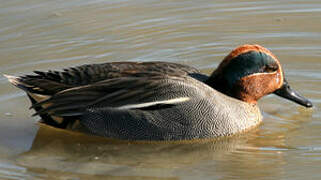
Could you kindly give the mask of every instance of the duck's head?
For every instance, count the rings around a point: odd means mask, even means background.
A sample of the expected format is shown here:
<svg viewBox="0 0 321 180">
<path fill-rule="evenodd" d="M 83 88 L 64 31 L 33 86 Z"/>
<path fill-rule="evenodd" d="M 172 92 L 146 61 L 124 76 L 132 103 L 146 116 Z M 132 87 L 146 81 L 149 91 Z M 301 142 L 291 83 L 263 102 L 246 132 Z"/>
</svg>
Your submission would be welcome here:
<svg viewBox="0 0 321 180">
<path fill-rule="evenodd" d="M 276 57 L 267 49 L 259 45 L 242 45 L 234 50 L 227 56 L 223 60 L 207 81 L 207 84 L 219 91 L 227 95 L 249 103 L 256 104 L 259 99 L 265 95 L 272 93 L 297 103 L 306 107 L 312 107 L 312 103 L 292 89 L 291 89 L 286 80 L 280 63 Z"/>
</svg>

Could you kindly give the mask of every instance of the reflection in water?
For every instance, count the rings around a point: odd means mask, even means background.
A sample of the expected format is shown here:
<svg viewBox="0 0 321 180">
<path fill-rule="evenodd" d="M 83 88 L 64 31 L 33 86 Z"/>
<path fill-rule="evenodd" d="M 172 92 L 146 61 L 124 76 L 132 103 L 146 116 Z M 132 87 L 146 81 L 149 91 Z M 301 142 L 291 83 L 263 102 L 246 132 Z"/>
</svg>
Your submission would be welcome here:
<svg viewBox="0 0 321 180">
<path fill-rule="evenodd" d="M 264 175 L 271 175 L 275 176 L 282 172 L 281 166 L 285 164 L 282 151 L 288 150 L 284 145 L 282 140 L 271 142 L 268 146 L 275 147 L 276 144 L 284 146 L 282 150 L 273 149 L 269 150 L 259 148 L 257 144 L 259 135 L 258 128 L 249 133 L 228 137 L 210 140 L 164 143 L 135 143 L 111 140 L 57 129 L 42 125 L 37 134 L 30 151 L 22 154 L 18 157 L 17 162 L 24 167 L 28 167 L 28 171 L 41 173 L 42 168 L 47 170 L 60 172 L 60 171 L 73 173 L 82 176 L 81 174 L 89 174 L 119 176 L 130 179 L 134 176 L 149 177 L 164 177 L 168 178 L 182 176 L 200 176 L 204 170 L 210 177 L 240 177 L 255 178 Z M 259 168 L 254 172 L 248 170 L 249 168 Z"/>
</svg>

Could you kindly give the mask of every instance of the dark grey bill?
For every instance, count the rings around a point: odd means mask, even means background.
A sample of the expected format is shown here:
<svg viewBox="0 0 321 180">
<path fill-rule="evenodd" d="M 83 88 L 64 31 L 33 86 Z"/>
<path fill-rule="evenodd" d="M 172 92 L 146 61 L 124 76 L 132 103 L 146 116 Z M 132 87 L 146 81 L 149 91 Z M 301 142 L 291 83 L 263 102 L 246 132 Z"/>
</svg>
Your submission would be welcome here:
<svg viewBox="0 0 321 180">
<path fill-rule="evenodd" d="M 284 80 L 284 82 L 281 88 L 275 91 L 274 94 L 278 95 L 278 96 L 282 97 L 306 107 L 311 107 L 313 106 L 311 102 L 307 99 L 299 94 L 299 93 L 292 89 L 291 89 L 286 80 Z"/>
</svg>

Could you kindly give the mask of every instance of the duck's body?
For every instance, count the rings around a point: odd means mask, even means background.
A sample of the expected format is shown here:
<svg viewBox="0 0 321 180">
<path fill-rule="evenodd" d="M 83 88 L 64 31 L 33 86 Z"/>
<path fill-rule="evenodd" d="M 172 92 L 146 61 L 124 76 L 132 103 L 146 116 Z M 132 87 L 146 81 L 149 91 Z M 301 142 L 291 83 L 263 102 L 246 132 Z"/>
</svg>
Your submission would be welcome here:
<svg viewBox="0 0 321 180">
<path fill-rule="evenodd" d="M 42 72 L 36 71 L 36 75 L 30 75 L 19 77 L 7 76 L 12 83 L 27 92 L 33 104 L 33 107 L 42 118 L 44 123 L 62 128 L 78 129 L 80 127 L 84 130 L 96 135 L 127 140 L 181 140 L 225 136 L 246 130 L 259 124 L 262 120 L 260 112 L 255 101 L 262 96 L 282 88 L 286 82 L 283 78 L 283 73 L 281 67 L 266 70 L 260 66 L 280 66 L 274 56 L 265 49 L 259 46 L 246 45 L 249 49 L 241 50 L 243 46 L 238 48 L 228 55 L 218 69 L 210 76 L 202 74 L 196 69 L 188 66 L 173 63 L 161 62 L 146 62 L 142 63 L 122 62 L 88 65 L 67 69 L 61 72 L 55 71 Z M 261 52 L 265 53 L 257 65 L 243 71 L 232 71 L 226 68 L 237 68 L 239 61 L 249 62 L 245 58 L 256 58 Z M 264 82 L 258 75 L 266 75 L 277 79 L 271 83 L 267 81 L 262 88 L 253 86 L 253 93 L 249 85 L 254 74 L 254 80 Z M 299 103 L 309 106 L 309 101 Z M 301 97 L 293 100 L 298 102 Z M 243 67 L 250 67 L 250 64 Z M 243 53 L 247 56 L 242 57 Z"/>
</svg>

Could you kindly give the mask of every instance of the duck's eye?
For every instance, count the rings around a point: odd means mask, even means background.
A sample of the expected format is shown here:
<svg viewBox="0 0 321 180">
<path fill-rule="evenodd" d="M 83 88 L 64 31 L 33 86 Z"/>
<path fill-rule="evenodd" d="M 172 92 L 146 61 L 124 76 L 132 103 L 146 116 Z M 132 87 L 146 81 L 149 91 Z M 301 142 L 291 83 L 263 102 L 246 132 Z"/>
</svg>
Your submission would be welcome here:
<svg viewBox="0 0 321 180">
<path fill-rule="evenodd" d="M 274 72 L 278 70 L 278 66 L 275 64 L 271 64 L 269 65 L 265 65 L 264 68 L 264 72 L 265 72 L 269 73 Z"/>
</svg>

